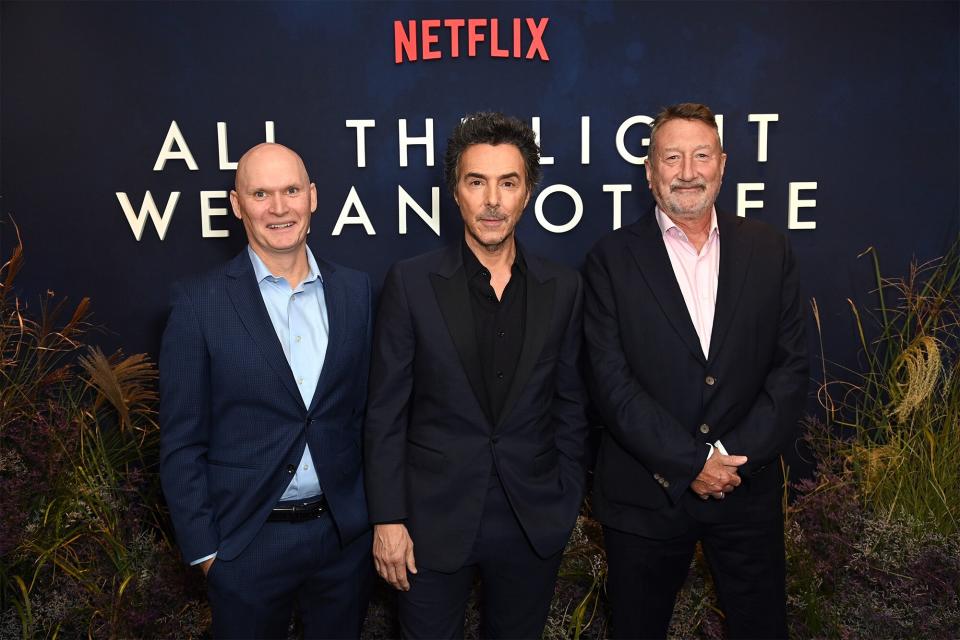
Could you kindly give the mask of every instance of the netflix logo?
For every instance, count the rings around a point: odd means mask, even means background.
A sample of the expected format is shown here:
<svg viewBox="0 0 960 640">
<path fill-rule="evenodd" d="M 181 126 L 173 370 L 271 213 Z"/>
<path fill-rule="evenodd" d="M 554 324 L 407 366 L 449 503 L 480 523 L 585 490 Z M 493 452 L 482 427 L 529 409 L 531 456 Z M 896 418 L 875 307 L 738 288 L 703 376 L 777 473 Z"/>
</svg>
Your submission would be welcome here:
<svg viewBox="0 0 960 640">
<path fill-rule="evenodd" d="M 493 58 L 517 58 L 550 60 L 543 37 L 550 19 L 545 17 L 537 19 L 528 17 L 502 21 L 495 18 L 459 18 L 394 21 L 395 63 L 446 58 L 457 58 L 464 54 L 469 57 L 486 56 Z"/>
</svg>

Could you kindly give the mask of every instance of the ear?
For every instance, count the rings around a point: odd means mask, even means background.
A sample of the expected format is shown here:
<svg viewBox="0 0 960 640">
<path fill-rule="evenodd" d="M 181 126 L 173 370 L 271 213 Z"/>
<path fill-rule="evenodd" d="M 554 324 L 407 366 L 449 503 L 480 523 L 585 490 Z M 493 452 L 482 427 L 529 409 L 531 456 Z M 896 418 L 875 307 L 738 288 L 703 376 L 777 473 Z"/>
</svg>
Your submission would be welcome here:
<svg viewBox="0 0 960 640">
<path fill-rule="evenodd" d="M 231 204 L 235 217 L 242 220 L 241 210 L 240 212 L 239 196 L 235 190 L 231 190 L 229 195 Z"/>
<path fill-rule="evenodd" d="M 312 214 L 316 211 L 318 204 L 317 196 L 317 192 L 315 183 L 310 183 L 309 189 L 310 205 L 310 210 Z"/>
<path fill-rule="evenodd" d="M 724 152 L 725 153 L 721 153 L 721 157 L 720 176 L 721 180 L 722 180 L 724 173 L 726 160 L 728 155 Z"/>
<path fill-rule="evenodd" d="M 653 159 L 648 155 L 644 163 L 646 179 L 648 184 L 652 184 L 653 178 L 653 169 L 651 168 Z"/>
</svg>

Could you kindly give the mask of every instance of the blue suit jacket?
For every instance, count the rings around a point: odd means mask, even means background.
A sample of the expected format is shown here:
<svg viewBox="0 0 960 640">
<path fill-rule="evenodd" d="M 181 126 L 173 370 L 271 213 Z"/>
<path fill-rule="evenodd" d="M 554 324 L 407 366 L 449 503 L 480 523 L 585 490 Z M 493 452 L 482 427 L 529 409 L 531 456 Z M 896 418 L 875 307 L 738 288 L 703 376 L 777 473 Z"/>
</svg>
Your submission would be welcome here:
<svg viewBox="0 0 960 640">
<path fill-rule="evenodd" d="M 305 407 L 261 296 L 246 248 L 235 259 L 208 273 L 178 282 L 172 288 L 172 308 L 162 343 L 160 361 L 161 479 L 181 551 L 188 562 L 217 551 L 219 559 L 230 560 L 238 556 L 254 537 L 288 485 L 307 443 L 343 545 L 369 529 L 361 468 L 361 428 L 364 416 L 371 334 L 369 280 L 366 274 L 317 260 L 323 280 L 329 320 L 329 344 L 311 407 Z"/>
</svg>

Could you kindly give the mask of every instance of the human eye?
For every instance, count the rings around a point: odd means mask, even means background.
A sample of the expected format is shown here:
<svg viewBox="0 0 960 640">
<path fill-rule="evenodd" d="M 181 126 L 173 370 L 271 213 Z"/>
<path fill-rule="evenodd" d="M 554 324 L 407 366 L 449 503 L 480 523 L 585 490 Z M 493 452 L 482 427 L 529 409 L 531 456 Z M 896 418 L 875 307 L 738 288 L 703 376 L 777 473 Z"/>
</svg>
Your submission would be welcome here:
<svg viewBox="0 0 960 640">
<path fill-rule="evenodd" d="M 664 162 L 671 163 L 676 163 L 679 159 L 679 154 L 675 153 L 668 153 L 663 158 Z"/>
<path fill-rule="evenodd" d="M 508 189 L 512 189 L 516 187 L 516 182 L 512 180 L 506 180 L 501 183 L 501 187 Z"/>
<path fill-rule="evenodd" d="M 266 197 L 266 195 L 265 191 L 261 190 L 255 190 L 253 193 L 254 198 L 258 199 L 262 199 Z"/>
<path fill-rule="evenodd" d="M 300 191 L 299 187 L 295 186 L 289 186 L 287 190 L 287 194 L 290 195 L 295 195 L 299 193 Z"/>
</svg>

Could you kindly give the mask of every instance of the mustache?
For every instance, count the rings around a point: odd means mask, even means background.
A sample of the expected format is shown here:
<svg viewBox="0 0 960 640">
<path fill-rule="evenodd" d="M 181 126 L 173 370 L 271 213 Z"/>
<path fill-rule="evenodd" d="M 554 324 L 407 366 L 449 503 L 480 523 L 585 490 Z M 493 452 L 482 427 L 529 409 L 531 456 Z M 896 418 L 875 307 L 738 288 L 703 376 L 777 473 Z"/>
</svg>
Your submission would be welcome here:
<svg viewBox="0 0 960 640">
<path fill-rule="evenodd" d="M 509 216 L 502 212 L 499 206 L 495 207 L 486 206 L 483 213 L 478 216 L 479 218 L 488 219 L 504 220 Z"/>
<path fill-rule="evenodd" d="M 695 188 L 706 189 L 706 182 L 702 179 L 691 180 L 693 181 L 674 180 L 670 185 L 670 191 L 672 192 L 681 188 Z"/>
</svg>

